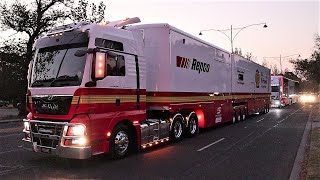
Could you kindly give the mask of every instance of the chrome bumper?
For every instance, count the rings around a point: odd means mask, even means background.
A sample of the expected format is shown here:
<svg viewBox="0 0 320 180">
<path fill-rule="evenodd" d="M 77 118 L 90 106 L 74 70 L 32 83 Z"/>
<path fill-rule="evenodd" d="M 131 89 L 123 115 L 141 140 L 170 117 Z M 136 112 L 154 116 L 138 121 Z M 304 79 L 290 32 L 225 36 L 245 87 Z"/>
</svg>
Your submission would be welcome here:
<svg viewBox="0 0 320 180">
<path fill-rule="evenodd" d="M 29 150 L 35 152 L 44 153 L 53 155 L 64 158 L 73 159 L 86 159 L 91 157 L 92 155 L 92 148 L 90 147 L 64 147 L 60 146 L 56 148 L 50 148 L 33 144 L 32 146 L 31 143 L 32 142 L 24 140 L 22 141 L 25 141 L 23 145 L 23 149 Z"/>
<path fill-rule="evenodd" d="M 91 146 L 80 147 L 64 146 L 61 145 L 61 140 L 62 132 L 57 134 L 55 132 L 53 135 L 49 134 L 42 134 L 38 132 L 29 131 L 23 130 L 25 136 L 22 140 L 24 141 L 24 149 L 30 150 L 36 152 L 40 152 L 55 155 L 63 158 L 78 159 L 86 159 L 91 157 L 92 155 L 92 150 Z M 62 128 L 68 123 L 66 123 L 39 121 L 34 120 L 30 121 L 24 119 L 23 121 L 26 122 L 40 122 L 42 126 L 45 124 L 58 124 L 63 125 Z M 49 144 L 42 144 L 41 139 L 40 142 L 34 141 L 35 135 L 34 137 L 35 134 L 39 136 L 38 138 L 51 141 Z M 57 145 L 52 145 L 54 142 L 55 140 L 56 144 Z M 54 126 L 56 131 L 57 127 Z M 50 146 L 51 143 L 52 146 Z M 30 128 L 31 130 L 31 125 Z"/>
<path fill-rule="evenodd" d="M 67 147 L 59 147 L 52 152 L 56 153 L 54 154 L 60 157 L 74 159 L 86 159 L 91 157 L 92 156 L 92 152 L 91 147 L 83 147 L 79 148 Z"/>
</svg>

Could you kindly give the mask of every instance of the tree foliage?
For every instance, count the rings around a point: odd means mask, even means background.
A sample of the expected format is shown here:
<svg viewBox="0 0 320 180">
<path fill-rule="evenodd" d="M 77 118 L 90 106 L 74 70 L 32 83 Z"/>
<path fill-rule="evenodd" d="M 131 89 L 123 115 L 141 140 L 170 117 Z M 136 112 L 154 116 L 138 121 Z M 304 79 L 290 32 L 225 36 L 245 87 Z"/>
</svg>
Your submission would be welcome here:
<svg viewBox="0 0 320 180">
<path fill-rule="evenodd" d="M 319 35 L 316 35 L 315 40 L 315 47 L 313 52 L 309 59 L 302 59 L 292 60 L 291 63 L 293 63 L 296 73 L 301 77 L 308 81 L 312 82 L 314 85 L 314 89 L 315 89 L 319 88 L 320 84 L 320 39 Z"/>
<path fill-rule="evenodd" d="M 98 5 L 94 3 L 89 4 L 87 0 L 79 0 L 78 5 L 77 5 L 73 8 L 71 8 L 71 19 L 76 22 L 83 21 L 95 22 L 96 23 L 103 22 L 105 19 L 105 13 L 106 5 L 101 1 Z"/>
<path fill-rule="evenodd" d="M 25 104 L 25 96 L 27 89 L 27 77 L 28 67 L 33 55 L 32 48 L 35 41 L 39 36 L 50 29 L 54 26 L 62 23 L 69 19 L 76 21 L 88 20 L 91 22 L 99 22 L 103 20 L 106 6 L 102 2 L 98 5 L 92 4 L 88 5 L 88 1 L 81 0 L 76 3 L 72 0 L 32 0 L 32 2 L 28 3 L 21 1 L 16 1 L 12 3 L 7 3 L 4 1 L 0 2 L 0 30 L 12 30 L 19 34 L 26 34 L 26 39 L 20 39 L 6 43 L 0 48 L 0 72 L 2 76 L 7 76 L 6 81 L 4 78 L 0 79 L 3 87 L 3 83 L 7 88 L 10 80 L 9 76 L 15 77 L 19 77 L 19 82 L 15 81 L 11 81 L 13 83 L 17 83 L 21 85 L 15 87 L 21 89 L 21 92 L 16 92 L 18 97 L 22 100 L 22 104 Z M 0 94 L 5 94 L 4 88 L 1 88 Z M 16 74 L 10 74 L 11 72 Z"/>
<path fill-rule="evenodd" d="M 256 61 L 256 57 L 252 55 L 254 54 L 250 53 L 252 52 L 248 52 L 245 54 L 244 55 L 241 49 L 242 48 L 235 48 L 234 52 L 233 53 L 243 57 L 251 61 L 255 61 L 254 62 Z"/>
</svg>

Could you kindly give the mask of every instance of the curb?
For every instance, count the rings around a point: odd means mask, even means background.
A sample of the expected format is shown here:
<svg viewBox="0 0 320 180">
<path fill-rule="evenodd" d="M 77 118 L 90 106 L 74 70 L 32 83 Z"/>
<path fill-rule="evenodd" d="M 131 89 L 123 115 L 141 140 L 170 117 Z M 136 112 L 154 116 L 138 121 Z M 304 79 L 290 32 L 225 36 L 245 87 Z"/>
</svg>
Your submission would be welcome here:
<svg viewBox="0 0 320 180">
<path fill-rule="evenodd" d="M 22 119 L 23 118 L 19 119 L 14 119 L 4 120 L 0 120 L 0 124 L 6 123 L 17 122 L 23 122 Z"/>
<path fill-rule="evenodd" d="M 308 141 L 308 136 L 310 135 L 312 123 L 311 119 L 313 111 L 314 110 L 312 110 L 309 115 L 308 118 L 303 134 L 299 147 L 298 152 L 297 152 L 293 167 L 290 175 L 289 180 L 299 180 L 300 178 L 300 173 L 302 168 L 302 164 L 300 164 L 304 161 L 304 157 L 306 150 L 306 148 L 309 142 Z"/>
</svg>

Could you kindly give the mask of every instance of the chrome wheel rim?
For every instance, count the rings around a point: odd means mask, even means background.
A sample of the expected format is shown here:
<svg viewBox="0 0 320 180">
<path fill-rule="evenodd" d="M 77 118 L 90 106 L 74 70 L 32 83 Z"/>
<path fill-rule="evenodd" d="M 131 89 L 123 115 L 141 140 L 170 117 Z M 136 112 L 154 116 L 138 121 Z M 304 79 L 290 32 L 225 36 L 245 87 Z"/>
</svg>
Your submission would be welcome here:
<svg viewBox="0 0 320 180">
<path fill-rule="evenodd" d="M 194 134 L 196 132 L 197 126 L 194 118 L 191 118 L 189 122 L 190 132 L 192 134 Z"/>
<path fill-rule="evenodd" d="M 236 118 L 234 114 L 232 117 L 232 122 L 235 123 L 236 122 Z"/>
<path fill-rule="evenodd" d="M 241 116 L 239 114 L 238 116 L 238 121 L 242 120 L 241 119 Z"/>
<path fill-rule="evenodd" d="M 245 120 L 246 116 L 244 113 L 242 116 L 242 120 Z"/>
<path fill-rule="evenodd" d="M 182 126 L 180 122 L 178 120 L 174 125 L 174 134 L 175 138 L 180 138 L 180 137 L 182 133 Z"/>
<path fill-rule="evenodd" d="M 120 154 L 124 154 L 128 148 L 129 144 L 129 140 L 128 135 L 125 131 L 119 131 L 115 137 L 115 147 L 116 151 Z"/>
</svg>

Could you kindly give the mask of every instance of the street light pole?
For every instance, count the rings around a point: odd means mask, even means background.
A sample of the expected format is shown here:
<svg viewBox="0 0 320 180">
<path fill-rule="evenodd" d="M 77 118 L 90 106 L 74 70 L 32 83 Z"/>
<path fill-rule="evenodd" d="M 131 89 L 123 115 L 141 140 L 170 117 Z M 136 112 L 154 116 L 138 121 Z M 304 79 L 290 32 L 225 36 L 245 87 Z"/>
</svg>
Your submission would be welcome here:
<svg viewBox="0 0 320 180">
<path fill-rule="evenodd" d="M 280 64 L 280 72 L 282 75 L 282 66 L 281 53 L 280 55 L 280 60 L 279 58 Z"/>
<path fill-rule="evenodd" d="M 251 24 L 243 27 L 237 28 L 233 28 L 232 24 L 230 29 L 221 30 L 215 29 L 209 29 L 201 30 L 199 34 L 200 35 L 202 35 L 202 32 L 209 31 L 217 31 L 224 34 L 230 41 L 231 46 L 231 50 L 232 54 L 234 52 L 233 49 L 233 44 L 234 40 L 237 36 L 242 30 L 252 26 L 260 25 L 264 25 L 263 28 L 267 28 L 268 26 L 267 27 L 266 23 L 259 23 L 255 24 Z M 233 30 L 238 30 L 238 31 L 233 37 Z M 230 31 L 230 36 L 224 32 L 226 31 Z"/>
<path fill-rule="evenodd" d="M 233 54 L 233 36 L 232 31 L 233 33 L 232 24 L 231 27 L 231 51 Z"/>
<path fill-rule="evenodd" d="M 289 57 L 293 56 L 297 56 L 298 55 L 298 59 L 300 56 L 300 54 L 290 54 L 292 55 L 282 56 L 280 53 L 280 57 L 267 57 L 263 57 L 263 59 L 272 58 L 277 60 L 277 58 L 279 58 L 279 61 L 278 59 L 280 66 L 280 72 L 282 75 L 282 60 L 285 60 L 283 59 Z"/>
</svg>

